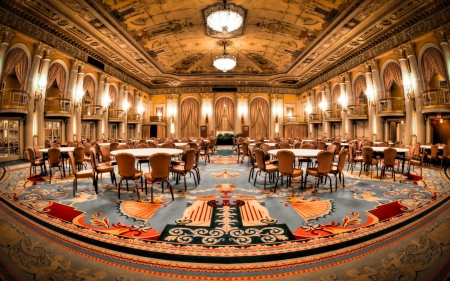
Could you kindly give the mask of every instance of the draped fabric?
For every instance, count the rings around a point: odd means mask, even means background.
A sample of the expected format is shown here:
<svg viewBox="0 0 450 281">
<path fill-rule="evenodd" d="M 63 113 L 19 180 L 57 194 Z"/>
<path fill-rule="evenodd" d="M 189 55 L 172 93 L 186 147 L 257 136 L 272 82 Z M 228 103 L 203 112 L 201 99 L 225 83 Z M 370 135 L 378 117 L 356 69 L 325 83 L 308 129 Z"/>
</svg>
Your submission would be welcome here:
<svg viewBox="0 0 450 281">
<path fill-rule="evenodd" d="M 303 125 L 295 124 L 293 125 L 285 125 L 284 127 L 283 136 L 286 138 L 293 138 L 297 137 L 300 138 L 307 137 L 308 135 L 308 130 L 307 125 Z"/>
<path fill-rule="evenodd" d="M 267 101 L 263 98 L 254 98 L 250 104 L 250 119 L 252 131 L 252 135 L 255 137 L 268 137 L 269 119 L 270 114 L 269 107 Z"/>
<path fill-rule="evenodd" d="M 401 70 L 397 63 L 391 62 L 385 68 L 383 76 L 385 89 L 386 93 L 390 91 L 393 83 L 395 82 L 398 86 L 402 87 L 403 85 Z"/>
<path fill-rule="evenodd" d="M 90 76 L 85 76 L 83 82 L 83 92 L 86 93 L 86 92 L 88 93 L 90 97 L 92 102 L 95 103 L 95 83 L 94 79 Z"/>
<path fill-rule="evenodd" d="M 194 98 L 187 98 L 182 101 L 181 107 L 181 121 L 182 137 L 198 136 L 199 135 L 198 131 L 199 127 L 199 102 Z"/>
<path fill-rule="evenodd" d="M 157 125 L 157 138 L 162 138 L 166 137 L 166 126 L 164 125 Z"/>
<path fill-rule="evenodd" d="M 46 89 L 50 88 L 56 79 L 56 85 L 57 83 L 58 88 L 64 96 L 65 91 L 66 77 L 65 69 L 62 65 L 58 63 L 55 63 L 50 66 L 48 73 Z"/>
<path fill-rule="evenodd" d="M 224 97 L 222 97 L 217 100 L 215 107 L 215 123 L 217 128 L 220 128 L 221 126 L 230 128 L 231 130 L 230 131 L 234 130 L 234 104 L 232 100 L 228 98 Z M 221 124 L 223 120 L 223 116 L 224 112 L 227 117 L 227 123 L 229 124 Z"/>
<path fill-rule="evenodd" d="M 130 93 L 128 93 L 127 98 L 127 102 L 128 102 L 130 107 L 129 107 L 128 111 L 132 112 L 133 110 L 134 103 L 133 100 L 133 95 Z"/>
<path fill-rule="evenodd" d="M 429 85 L 432 78 L 435 73 L 439 74 L 443 78 L 448 81 L 448 76 L 446 71 L 445 64 L 440 51 L 435 48 L 431 47 L 424 51 L 422 58 L 422 67 L 426 84 Z"/>
<path fill-rule="evenodd" d="M 111 99 L 110 108 L 111 109 L 116 109 L 117 99 L 118 101 L 116 89 L 114 86 L 110 85 L 109 88 L 109 95 Z"/>
<path fill-rule="evenodd" d="M 4 68 L 1 79 L 3 82 L 3 78 L 7 76 L 14 68 L 16 76 L 21 86 L 21 89 L 24 89 L 25 85 L 26 77 L 28 69 L 28 60 L 25 51 L 20 48 L 15 48 L 7 56 Z"/>
<path fill-rule="evenodd" d="M 361 93 L 366 91 L 366 79 L 364 75 L 361 75 L 357 77 L 355 81 L 355 100 L 357 104 L 359 104 L 360 98 Z"/>
<path fill-rule="evenodd" d="M 338 109 L 338 104 L 339 106 L 338 100 L 341 94 L 340 85 L 336 85 L 333 90 L 332 97 L 332 108 L 334 109 Z"/>
</svg>

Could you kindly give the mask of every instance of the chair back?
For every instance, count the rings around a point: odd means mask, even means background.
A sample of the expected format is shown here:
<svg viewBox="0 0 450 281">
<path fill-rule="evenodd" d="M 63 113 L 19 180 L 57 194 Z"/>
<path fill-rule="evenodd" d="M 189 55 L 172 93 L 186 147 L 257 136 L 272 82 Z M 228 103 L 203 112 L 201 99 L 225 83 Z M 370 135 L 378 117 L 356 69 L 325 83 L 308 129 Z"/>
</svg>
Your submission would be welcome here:
<svg viewBox="0 0 450 281">
<path fill-rule="evenodd" d="M 430 156 L 434 158 L 436 158 L 438 153 L 438 146 L 436 143 L 435 145 L 431 145 L 431 149 Z"/>
<path fill-rule="evenodd" d="M 287 142 L 282 143 L 284 142 L 280 143 L 280 145 L 279 149 L 290 149 L 291 147 L 289 143 Z"/>
<path fill-rule="evenodd" d="M 409 150 L 408 154 L 409 158 L 412 158 L 414 154 L 415 146 L 416 145 L 411 145 L 413 144 L 409 145 Z"/>
<path fill-rule="evenodd" d="M 86 143 L 84 147 L 84 151 L 85 155 L 88 155 L 86 156 L 90 155 L 91 145 L 90 143 Z"/>
<path fill-rule="evenodd" d="M 326 146 L 326 143 L 322 141 L 320 141 L 319 143 L 318 141 L 317 149 L 320 150 L 325 150 Z"/>
<path fill-rule="evenodd" d="M 309 143 L 303 143 L 300 148 L 301 149 L 314 149 L 314 145 Z"/>
<path fill-rule="evenodd" d="M 340 152 L 341 148 L 341 143 L 337 141 L 333 142 L 332 141 L 332 145 L 336 146 L 335 147 L 335 151 L 334 149 L 335 154 L 338 154 Z"/>
<path fill-rule="evenodd" d="M 349 152 L 345 149 L 344 149 L 339 152 L 339 158 L 337 168 L 338 171 L 340 172 L 344 169 L 346 160 Z"/>
<path fill-rule="evenodd" d="M 352 161 L 353 161 L 356 154 L 356 143 L 351 143 L 349 146 L 349 160 Z"/>
<path fill-rule="evenodd" d="M 28 152 L 28 156 L 31 164 L 32 162 L 32 165 L 35 161 L 35 153 L 33 148 L 32 147 L 28 147 L 27 150 Z"/>
<path fill-rule="evenodd" d="M 159 179 L 168 178 L 169 176 L 170 167 L 171 159 L 171 155 L 167 153 L 157 153 L 149 156 L 150 161 L 151 171 L 152 178 Z"/>
<path fill-rule="evenodd" d="M 260 142 L 256 142 L 254 146 L 256 148 L 261 148 L 261 145 L 264 143 Z"/>
<path fill-rule="evenodd" d="M 163 143 L 161 147 L 162 148 L 174 148 L 174 147 L 173 143 Z"/>
<path fill-rule="evenodd" d="M 104 162 L 108 162 L 111 161 L 111 157 L 110 152 L 111 151 L 110 147 L 106 146 L 101 146 L 100 148 L 100 152 L 102 157 L 102 161 Z"/>
<path fill-rule="evenodd" d="M 95 171 L 97 171 L 97 160 L 95 156 L 95 152 L 94 150 L 90 150 L 89 155 L 90 153 L 91 163 L 92 169 Z"/>
<path fill-rule="evenodd" d="M 138 143 L 136 147 L 137 148 L 148 148 L 148 145 L 145 143 Z"/>
<path fill-rule="evenodd" d="M 130 146 L 127 144 L 120 144 L 117 149 L 117 150 L 130 149 Z"/>
<path fill-rule="evenodd" d="M 377 145 L 380 147 L 388 147 L 389 146 L 388 142 L 382 142 Z"/>
<path fill-rule="evenodd" d="M 196 154 L 196 150 L 191 148 L 189 148 L 187 152 L 186 150 L 185 157 L 185 170 L 190 170 L 194 168 L 194 163 Z"/>
<path fill-rule="evenodd" d="M 320 151 L 317 155 L 317 160 L 318 164 L 317 168 L 317 172 L 321 174 L 325 174 L 330 172 L 331 170 L 332 162 L 334 157 L 334 153 L 330 151 Z"/>
<path fill-rule="evenodd" d="M 149 148 L 158 148 L 158 144 L 157 144 L 154 142 L 150 142 L 149 144 Z"/>
<path fill-rule="evenodd" d="M 420 143 L 417 143 L 413 146 L 415 146 L 414 150 L 414 154 L 413 154 L 412 158 L 420 158 L 420 152 L 421 148 L 420 147 Z"/>
<path fill-rule="evenodd" d="M 133 142 L 131 141 L 127 141 L 126 144 L 127 145 L 131 148 L 132 146 L 133 148 Z"/>
<path fill-rule="evenodd" d="M 127 153 L 118 153 L 115 158 L 118 166 L 118 172 L 121 177 L 130 178 L 130 177 L 134 177 L 135 173 L 135 157 L 133 154 Z"/>
<path fill-rule="evenodd" d="M 110 149 L 111 151 L 118 150 L 118 148 L 120 144 L 118 142 L 114 142 L 110 144 Z"/>
<path fill-rule="evenodd" d="M 371 163 L 372 161 L 373 148 L 369 146 L 363 146 L 362 149 L 363 162 L 366 163 Z"/>
<path fill-rule="evenodd" d="M 140 139 L 139 142 L 139 144 L 146 144 L 146 140 L 144 139 Z"/>
<path fill-rule="evenodd" d="M 75 159 L 73 153 L 74 152 L 70 152 L 68 153 L 69 157 L 69 162 L 72 169 L 72 171 L 76 178 L 77 171 L 75 163 Z"/>
<path fill-rule="evenodd" d="M 42 156 L 41 153 L 40 151 L 39 153 L 39 149 L 40 149 L 38 145 L 35 145 L 34 148 L 34 152 L 35 158 L 40 158 Z"/>
<path fill-rule="evenodd" d="M 327 147 L 327 151 L 329 151 L 333 153 L 337 152 L 336 151 L 336 146 L 334 144 L 333 142 L 333 144 Z"/>
<path fill-rule="evenodd" d="M 249 143 L 247 142 L 243 142 L 242 144 L 242 148 L 243 156 L 248 156 L 248 149 Z"/>
<path fill-rule="evenodd" d="M 443 148 L 443 155 L 442 153 L 443 158 L 448 157 L 449 153 L 449 149 L 448 145 L 444 145 Z"/>
<path fill-rule="evenodd" d="M 256 161 L 257 167 L 260 169 L 264 170 L 265 168 L 265 158 L 264 151 L 262 149 L 256 148 L 254 150 Z"/>
<path fill-rule="evenodd" d="M 295 158 L 295 154 L 291 151 L 285 150 L 281 150 L 277 152 L 278 165 L 278 169 L 281 174 L 292 174 L 294 170 L 293 166 L 294 164 Z"/>
<path fill-rule="evenodd" d="M 198 149 L 196 148 L 198 148 L 197 143 L 191 142 L 188 143 L 188 144 L 190 148 Z"/>
<path fill-rule="evenodd" d="M 301 142 L 298 142 L 294 143 L 294 149 L 300 149 L 302 144 Z"/>
<path fill-rule="evenodd" d="M 395 160 L 397 155 L 397 150 L 394 148 L 390 147 L 384 149 L 384 164 L 387 166 L 392 166 L 395 164 Z"/>
<path fill-rule="evenodd" d="M 78 163 L 83 163 L 84 161 L 84 150 L 86 150 L 82 147 L 76 147 L 74 148 L 75 162 Z"/>
<path fill-rule="evenodd" d="M 59 148 L 55 147 L 53 147 L 48 149 L 48 155 L 49 159 L 48 160 L 50 165 L 58 165 L 61 161 L 60 156 L 61 158 L 61 153 Z"/>
</svg>

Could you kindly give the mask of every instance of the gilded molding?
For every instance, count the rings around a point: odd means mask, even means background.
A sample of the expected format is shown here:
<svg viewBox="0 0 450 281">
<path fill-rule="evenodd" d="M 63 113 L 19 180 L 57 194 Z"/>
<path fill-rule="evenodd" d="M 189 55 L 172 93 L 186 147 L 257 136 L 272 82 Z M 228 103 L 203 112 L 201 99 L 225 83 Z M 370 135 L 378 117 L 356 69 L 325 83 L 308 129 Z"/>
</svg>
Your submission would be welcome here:
<svg viewBox="0 0 450 281">
<path fill-rule="evenodd" d="M 344 74 L 341 74 L 339 77 L 341 85 L 343 82 L 345 85 L 346 77 L 348 75 Z"/>
<path fill-rule="evenodd" d="M 44 50 L 47 45 L 46 45 L 39 41 L 39 42 L 34 44 L 36 48 L 35 51 L 34 55 L 37 56 L 41 57 L 42 58 L 44 54 Z"/>
<path fill-rule="evenodd" d="M 406 54 L 408 58 L 412 56 L 416 56 L 414 49 L 414 42 L 413 44 L 410 40 L 409 42 L 404 43 L 406 44 L 400 45 L 403 47 Z"/>
<path fill-rule="evenodd" d="M 45 52 L 44 59 L 51 59 L 51 56 L 55 53 L 56 49 L 49 46 L 45 46 L 44 48 Z"/>
<path fill-rule="evenodd" d="M 436 30 L 433 31 L 433 33 L 438 39 L 440 43 L 447 43 L 446 37 L 445 34 L 445 30 L 442 25 L 441 27 L 440 27 Z"/>
<path fill-rule="evenodd" d="M 15 37 L 16 32 L 10 28 L 6 26 L 2 27 L 2 43 L 9 43 L 9 42 L 14 35 Z"/>
<path fill-rule="evenodd" d="M 369 59 L 371 60 L 366 61 L 370 64 L 372 72 L 374 71 L 378 71 L 379 70 L 378 65 L 378 61 L 380 60 L 376 59 Z"/>
<path fill-rule="evenodd" d="M 87 67 L 86 63 L 85 63 L 81 61 L 79 61 L 79 67 L 78 65 L 79 73 L 84 73 L 85 71 L 86 65 Z"/>
</svg>

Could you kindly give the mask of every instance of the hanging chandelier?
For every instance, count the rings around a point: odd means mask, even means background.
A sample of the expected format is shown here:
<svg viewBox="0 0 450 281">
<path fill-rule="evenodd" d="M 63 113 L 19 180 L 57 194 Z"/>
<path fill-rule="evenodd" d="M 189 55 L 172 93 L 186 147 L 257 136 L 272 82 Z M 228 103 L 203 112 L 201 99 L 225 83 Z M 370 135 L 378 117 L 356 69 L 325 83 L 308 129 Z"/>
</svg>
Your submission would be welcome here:
<svg viewBox="0 0 450 281">
<path fill-rule="evenodd" d="M 223 52 L 221 56 L 216 56 L 213 60 L 213 64 L 216 68 L 225 72 L 232 69 L 236 66 L 236 59 L 234 56 L 230 56 L 226 50 L 226 47 L 227 41 L 223 41 L 224 48 Z"/>
<path fill-rule="evenodd" d="M 223 0 L 223 6 L 219 5 L 212 6 L 207 12 L 206 21 L 208 26 L 214 30 L 223 34 L 226 34 L 235 30 L 239 29 L 243 24 L 245 11 L 238 6 L 234 5 L 229 5 L 227 8 L 226 1 L 227 0 Z"/>
</svg>

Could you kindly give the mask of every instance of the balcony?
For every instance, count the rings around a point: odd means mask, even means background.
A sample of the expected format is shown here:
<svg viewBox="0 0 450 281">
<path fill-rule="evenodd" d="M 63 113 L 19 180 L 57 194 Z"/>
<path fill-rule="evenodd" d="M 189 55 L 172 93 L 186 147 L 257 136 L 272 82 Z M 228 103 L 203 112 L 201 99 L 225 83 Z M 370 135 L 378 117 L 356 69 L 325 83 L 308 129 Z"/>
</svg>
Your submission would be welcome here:
<svg viewBox="0 0 450 281">
<path fill-rule="evenodd" d="M 83 105 L 82 108 L 82 120 L 102 120 L 103 118 L 103 109 L 101 105 Z"/>
<path fill-rule="evenodd" d="M 437 113 L 446 113 L 450 112 L 450 91 L 447 89 L 432 89 L 421 92 L 422 106 L 422 114 Z"/>
<path fill-rule="evenodd" d="M 29 96 L 28 92 L 22 90 L 14 89 L 5 89 L 0 91 L 0 113 L 9 113 L 28 114 L 28 108 Z"/>
<path fill-rule="evenodd" d="M 283 119 L 283 123 L 286 124 L 307 124 L 308 122 L 308 120 L 306 116 L 284 116 Z"/>
<path fill-rule="evenodd" d="M 323 118 L 322 113 L 312 113 L 310 114 L 309 115 L 309 123 L 321 123 L 323 122 Z"/>
<path fill-rule="evenodd" d="M 108 114 L 109 122 L 116 122 L 121 123 L 125 121 L 125 117 L 126 113 L 124 110 L 120 110 L 110 109 Z"/>
<path fill-rule="evenodd" d="M 350 120 L 367 120 L 368 118 L 368 105 L 366 104 L 359 104 L 357 105 L 349 105 L 348 108 L 347 118 Z"/>
<path fill-rule="evenodd" d="M 324 113 L 324 115 L 325 121 L 332 122 L 341 122 L 342 120 L 341 115 L 341 111 L 339 110 L 326 110 Z"/>
<path fill-rule="evenodd" d="M 405 102 L 404 98 L 399 97 L 397 98 L 386 98 L 378 100 L 377 104 L 378 106 L 378 116 L 381 117 L 405 116 Z"/>
<path fill-rule="evenodd" d="M 160 123 L 166 124 L 167 120 L 167 118 L 162 116 L 144 116 L 143 119 L 143 123 L 146 124 L 158 124 L 156 123 L 162 124 Z"/>
<path fill-rule="evenodd" d="M 141 114 L 135 113 L 128 113 L 127 116 L 127 123 L 132 124 L 136 124 L 141 123 L 141 116 L 142 118 Z"/>
<path fill-rule="evenodd" d="M 65 117 L 67 118 L 72 116 L 72 111 L 73 107 L 72 102 L 70 99 L 56 97 L 52 97 L 50 98 L 46 98 L 45 101 L 45 116 L 48 117 Z"/>
</svg>

